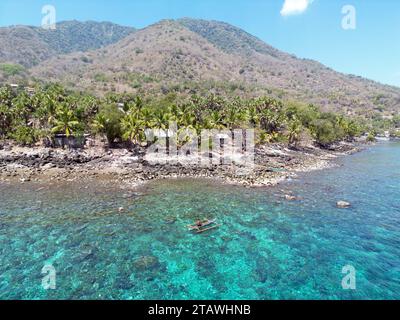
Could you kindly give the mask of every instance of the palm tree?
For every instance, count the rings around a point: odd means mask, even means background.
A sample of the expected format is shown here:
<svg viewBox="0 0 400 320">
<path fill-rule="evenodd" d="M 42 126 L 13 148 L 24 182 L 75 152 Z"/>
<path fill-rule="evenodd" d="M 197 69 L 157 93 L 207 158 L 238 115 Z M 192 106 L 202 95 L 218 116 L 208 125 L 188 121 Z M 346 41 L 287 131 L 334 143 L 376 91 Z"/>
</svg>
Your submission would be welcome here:
<svg viewBox="0 0 400 320">
<path fill-rule="evenodd" d="M 154 126 L 154 119 L 153 112 L 148 108 L 143 108 L 142 110 L 141 108 L 140 116 L 142 120 L 142 124 L 144 128 L 144 129 L 151 128 Z"/>
<path fill-rule="evenodd" d="M 217 111 L 211 111 L 211 112 L 208 117 L 205 118 L 208 123 L 208 128 L 206 129 L 224 129 L 225 127 L 225 126 L 222 119 L 223 119 L 222 115 Z"/>
<path fill-rule="evenodd" d="M 197 120 L 192 108 L 191 109 L 189 105 L 185 104 L 178 106 L 173 104 L 169 111 L 171 115 L 171 119 L 169 120 L 175 120 L 177 123 L 178 127 L 189 127 L 193 126 L 196 121 Z"/>
<path fill-rule="evenodd" d="M 153 116 L 154 116 L 154 121 L 153 123 L 155 128 L 160 129 L 166 130 L 168 128 L 170 120 L 172 120 L 172 116 L 170 112 L 169 114 L 169 110 L 163 110 L 159 109 L 157 110 L 156 110 Z"/>
<path fill-rule="evenodd" d="M 30 98 L 26 92 L 22 92 L 14 99 L 13 100 L 13 107 L 12 111 L 14 119 L 15 120 L 24 124 L 27 124 L 29 120 L 30 114 L 31 116 L 32 107 L 31 103 Z"/>
<path fill-rule="evenodd" d="M 43 90 L 39 90 L 31 97 L 32 107 L 34 110 L 35 116 L 39 121 L 42 127 L 48 126 L 54 121 L 54 117 L 56 112 L 58 102 L 52 93 L 47 90 L 41 89 Z"/>
<path fill-rule="evenodd" d="M 238 113 L 236 109 L 231 107 L 229 108 L 228 106 L 228 110 L 225 112 L 224 121 L 225 125 L 230 129 L 235 129 L 240 122 L 240 120 L 238 116 Z"/>
<path fill-rule="evenodd" d="M 99 134 L 104 133 L 107 122 L 107 120 L 104 114 L 97 114 L 92 123 L 92 129 L 94 133 Z"/>
<path fill-rule="evenodd" d="M 294 116 L 292 120 L 290 121 L 289 122 L 288 131 L 289 131 L 288 135 L 289 145 L 294 147 L 297 148 L 297 145 L 300 140 L 300 136 L 302 129 L 302 125 L 300 121 Z"/>
<path fill-rule="evenodd" d="M 11 108 L 12 104 L 12 100 L 14 97 L 13 93 L 10 87 L 6 86 L 7 87 L 2 87 L 0 90 L 0 103 L 7 106 Z"/>
<path fill-rule="evenodd" d="M 99 100 L 94 97 L 87 95 L 83 95 L 85 96 L 80 96 L 78 100 L 78 111 L 79 115 L 78 118 L 83 121 L 86 120 L 91 119 L 97 114 L 99 107 Z"/>
<path fill-rule="evenodd" d="M 260 122 L 260 117 L 255 106 L 250 106 L 247 110 L 247 118 L 251 126 L 255 128 L 259 126 Z"/>
<path fill-rule="evenodd" d="M 12 114 L 10 109 L 6 104 L 0 103 L 0 135 L 1 137 L 5 137 L 8 133 L 10 131 L 12 120 Z"/>
<path fill-rule="evenodd" d="M 268 133 L 273 133 L 277 132 L 282 125 L 283 125 L 285 117 L 281 109 L 273 105 L 265 108 L 262 108 L 260 114 L 260 127 Z"/>
<path fill-rule="evenodd" d="M 352 120 L 350 121 L 348 121 L 347 124 L 345 131 L 346 133 L 346 138 L 350 140 L 360 134 L 361 130 L 360 126 L 354 121 Z"/>
<path fill-rule="evenodd" d="M 107 138 L 109 146 L 112 146 L 116 139 L 120 140 L 122 136 L 122 132 L 121 123 L 124 113 L 117 107 L 115 103 L 108 103 L 106 99 L 101 105 L 99 113 L 96 116 L 91 126 L 93 131 L 103 135 Z"/>
<path fill-rule="evenodd" d="M 127 115 L 123 118 L 122 117 L 121 123 L 123 135 L 123 139 L 131 141 L 135 143 L 141 142 L 143 138 L 144 130 L 143 121 L 140 116 L 140 112 L 137 110 L 130 110 Z"/>
<path fill-rule="evenodd" d="M 144 105 L 144 103 L 140 96 L 137 96 L 134 100 L 135 107 L 139 110 L 137 111 L 141 111 L 143 109 Z"/>
<path fill-rule="evenodd" d="M 62 105 L 58 107 L 56 111 L 56 115 L 54 121 L 54 125 L 52 129 L 52 133 L 61 133 L 59 132 L 65 133 L 66 137 L 70 137 L 79 126 L 80 124 L 75 115 L 73 111 L 65 104 L 60 104 Z"/>
</svg>

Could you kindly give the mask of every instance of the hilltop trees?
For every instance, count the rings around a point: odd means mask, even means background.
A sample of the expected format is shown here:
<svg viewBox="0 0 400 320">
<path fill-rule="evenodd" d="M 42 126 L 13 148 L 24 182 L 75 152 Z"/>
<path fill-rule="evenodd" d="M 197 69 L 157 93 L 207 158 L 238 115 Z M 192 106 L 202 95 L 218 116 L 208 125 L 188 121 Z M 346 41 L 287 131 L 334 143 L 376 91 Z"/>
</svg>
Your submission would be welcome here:
<svg viewBox="0 0 400 320">
<path fill-rule="evenodd" d="M 1 65 L 0 63 L 0 71 L 7 77 L 18 75 L 25 72 L 25 68 L 22 66 L 18 64 L 6 64 L 2 63 Z"/>
</svg>

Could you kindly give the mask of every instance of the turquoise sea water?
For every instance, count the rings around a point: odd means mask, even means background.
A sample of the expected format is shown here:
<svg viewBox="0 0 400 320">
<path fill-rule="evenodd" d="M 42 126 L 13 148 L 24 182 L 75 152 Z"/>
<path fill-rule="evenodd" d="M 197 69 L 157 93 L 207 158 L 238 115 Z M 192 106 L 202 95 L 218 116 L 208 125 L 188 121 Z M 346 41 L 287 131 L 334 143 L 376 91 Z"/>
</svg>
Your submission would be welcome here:
<svg viewBox="0 0 400 320">
<path fill-rule="evenodd" d="M 274 188 L 252 189 L 220 185 L 212 181 L 180 180 L 153 182 L 135 193 L 122 190 L 117 186 L 101 183 L 88 185 L 67 183 L 63 185 L 16 184 L 6 183 L 0 184 L 0 299 L 400 299 L 400 143 L 383 143 L 362 152 L 339 160 L 340 167 L 307 174 L 296 180 Z M 184 227 L 198 217 L 216 218 L 223 224 L 221 228 L 199 235 L 189 233 Z M 52 264 L 56 271 L 56 290 L 42 289 L 42 269 L 45 264 Z M 343 290 L 341 283 L 344 276 L 341 272 L 344 265 L 352 265 L 356 270 L 356 290 Z M 334 206 L 338 200 L 351 201 L 353 208 L 342 210 Z M 302 198 L 298 201 L 288 202 L 282 197 L 289 192 Z M 125 207 L 125 212 L 119 214 L 118 207 Z"/>
</svg>

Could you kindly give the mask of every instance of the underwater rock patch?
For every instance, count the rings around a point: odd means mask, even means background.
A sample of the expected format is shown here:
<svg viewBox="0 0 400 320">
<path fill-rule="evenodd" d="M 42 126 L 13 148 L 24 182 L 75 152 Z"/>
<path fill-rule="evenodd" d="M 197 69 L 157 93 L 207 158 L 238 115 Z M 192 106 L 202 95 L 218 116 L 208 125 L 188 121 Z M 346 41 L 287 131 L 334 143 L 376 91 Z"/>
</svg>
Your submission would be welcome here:
<svg viewBox="0 0 400 320">
<path fill-rule="evenodd" d="M 156 256 L 143 256 L 141 257 L 136 259 L 133 263 L 134 268 L 139 271 L 142 271 L 159 269 L 161 268 L 161 264 Z"/>
</svg>

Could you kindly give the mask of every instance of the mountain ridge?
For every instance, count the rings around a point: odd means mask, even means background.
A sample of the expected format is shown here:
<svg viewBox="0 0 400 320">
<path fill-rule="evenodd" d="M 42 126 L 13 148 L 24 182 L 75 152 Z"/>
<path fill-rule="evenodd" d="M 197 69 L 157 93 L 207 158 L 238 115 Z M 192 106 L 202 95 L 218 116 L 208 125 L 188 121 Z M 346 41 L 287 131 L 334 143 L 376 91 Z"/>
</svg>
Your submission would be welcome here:
<svg viewBox="0 0 400 320">
<path fill-rule="evenodd" d="M 54 56 L 29 69 L 29 76 L 45 81 L 60 81 L 72 87 L 102 93 L 107 91 L 162 94 L 170 92 L 188 94 L 198 93 L 203 94 L 209 93 L 250 96 L 261 95 L 273 95 L 286 100 L 298 100 L 303 102 L 319 104 L 326 109 L 357 115 L 378 113 L 389 116 L 398 111 L 400 100 L 400 88 L 379 83 L 375 81 L 338 72 L 314 60 L 301 58 L 279 50 L 241 29 L 224 22 L 185 18 L 162 20 L 149 26 L 130 33 L 118 41 L 97 49 Z"/>
<path fill-rule="evenodd" d="M 52 57 L 61 54 L 70 53 L 76 51 L 85 51 L 102 47 L 118 41 L 129 34 L 136 31 L 134 28 L 121 26 L 110 22 L 102 22 L 90 21 L 80 22 L 76 20 L 58 22 L 55 30 L 47 30 L 40 27 L 19 25 L 0 28 L 0 63 L 15 63 L 29 68 Z"/>
</svg>

